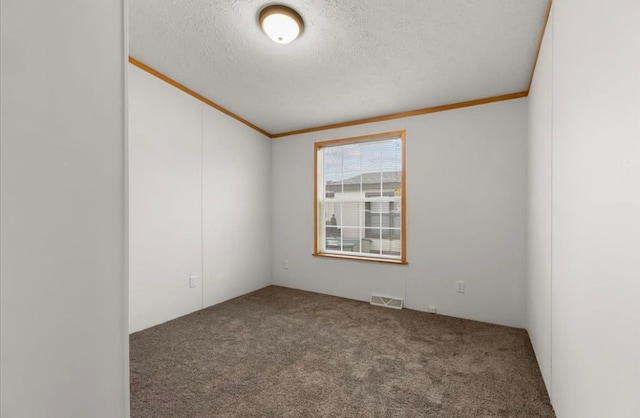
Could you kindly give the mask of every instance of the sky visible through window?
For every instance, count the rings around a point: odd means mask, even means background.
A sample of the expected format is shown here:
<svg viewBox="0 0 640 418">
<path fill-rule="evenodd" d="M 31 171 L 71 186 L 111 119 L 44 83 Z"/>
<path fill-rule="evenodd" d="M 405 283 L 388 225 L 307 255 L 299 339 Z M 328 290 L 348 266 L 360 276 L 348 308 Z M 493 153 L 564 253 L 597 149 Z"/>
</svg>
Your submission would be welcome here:
<svg viewBox="0 0 640 418">
<path fill-rule="evenodd" d="M 350 144 L 324 148 L 324 178 L 325 182 L 338 182 L 362 174 L 376 172 L 397 172 L 402 170 L 402 142 L 399 138 L 376 141 Z"/>
</svg>

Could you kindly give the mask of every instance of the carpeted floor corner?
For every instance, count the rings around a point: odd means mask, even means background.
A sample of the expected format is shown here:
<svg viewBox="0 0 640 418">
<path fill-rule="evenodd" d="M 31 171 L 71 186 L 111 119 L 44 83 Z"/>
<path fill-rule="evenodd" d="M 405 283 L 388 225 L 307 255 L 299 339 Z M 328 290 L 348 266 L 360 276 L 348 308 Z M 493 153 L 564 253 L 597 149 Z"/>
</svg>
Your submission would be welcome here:
<svg viewBox="0 0 640 418">
<path fill-rule="evenodd" d="M 131 414 L 132 418 L 197 417 L 513 417 L 555 417 L 525 330 L 406 310 L 385 309 L 357 301 L 274 286 L 250 294 L 131 335 L 130 340 Z"/>
</svg>

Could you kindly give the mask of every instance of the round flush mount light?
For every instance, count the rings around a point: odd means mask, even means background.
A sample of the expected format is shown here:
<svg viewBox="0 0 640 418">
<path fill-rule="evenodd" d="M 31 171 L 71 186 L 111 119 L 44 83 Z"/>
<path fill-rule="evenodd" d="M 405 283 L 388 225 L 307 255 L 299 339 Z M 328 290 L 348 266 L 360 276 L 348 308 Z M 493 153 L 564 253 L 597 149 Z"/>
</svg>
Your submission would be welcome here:
<svg viewBox="0 0 640 418">
<path fill-rule="evenodd" d="M 259 22 L 262 29 L 274 42 L 282 44 L 290 43 L 298 37 L 302 31 L 304 26 L 302 18 L 295 10 L 283 5 L 270 5 L 261 10 L 259 16 Z"/>
</svg>

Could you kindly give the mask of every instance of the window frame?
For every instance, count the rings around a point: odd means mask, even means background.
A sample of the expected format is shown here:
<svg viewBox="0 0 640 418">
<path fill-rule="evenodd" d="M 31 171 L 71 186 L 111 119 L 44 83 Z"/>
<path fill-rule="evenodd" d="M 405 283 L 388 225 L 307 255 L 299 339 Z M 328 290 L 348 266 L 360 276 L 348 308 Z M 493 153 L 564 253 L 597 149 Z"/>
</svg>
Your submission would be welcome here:
<svg viewBox="0 0 640 418">
<path fill-rule="evenodd" d="M 355 260 L 381 262 L 395 264 L 408 264 L 407 260 L 406 241 L 407 243 L 406 214 L 406 130 L 401 130 L 376 134 L 345 138 L 333 140 L 314 142 L 314 256 Z M 372 142 L 387 139 L 393 139 L 395 138 L 400 139 L 402 148 L 401 153 L 401 162 L 402 166 L 401 173 L 400 202 L 401 209 L 400 218 L 400 258 L 385 258 L 371 254 L 373 256 L 351 255 L 343 251 L 339 253 L 329 252 L 322 252 L 323 247 L 321 241 L 324 236 L 320 229 L 326 227 L 322 211 L 320 209 L 323 199 L 318 195 L 325 192 L 324 185 L 321 185 L 322 178 L 319 174 L 319 161 L 320 151 L 324 148 L 335 146 L 346 145 L 362 142 Z"/>
</svg>

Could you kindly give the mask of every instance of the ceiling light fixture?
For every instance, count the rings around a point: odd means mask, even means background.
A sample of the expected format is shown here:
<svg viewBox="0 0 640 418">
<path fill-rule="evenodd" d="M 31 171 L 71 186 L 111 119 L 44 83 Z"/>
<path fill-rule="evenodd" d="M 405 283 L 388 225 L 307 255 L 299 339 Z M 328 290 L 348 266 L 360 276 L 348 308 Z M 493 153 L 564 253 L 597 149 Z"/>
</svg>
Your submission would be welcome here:
<svg viewBox="0 0 640 418">
<path fill-rule="evenodd" d="M 270 5 L 261 10 L 259 14 L 259 22 L 262 29 L 274 42 L 282 44 L 290 43 L 298 37 L 302 31 L 304 26 L 302 18 L 297 12 L 289 7 L 282 5 Z"/>
</svg>

